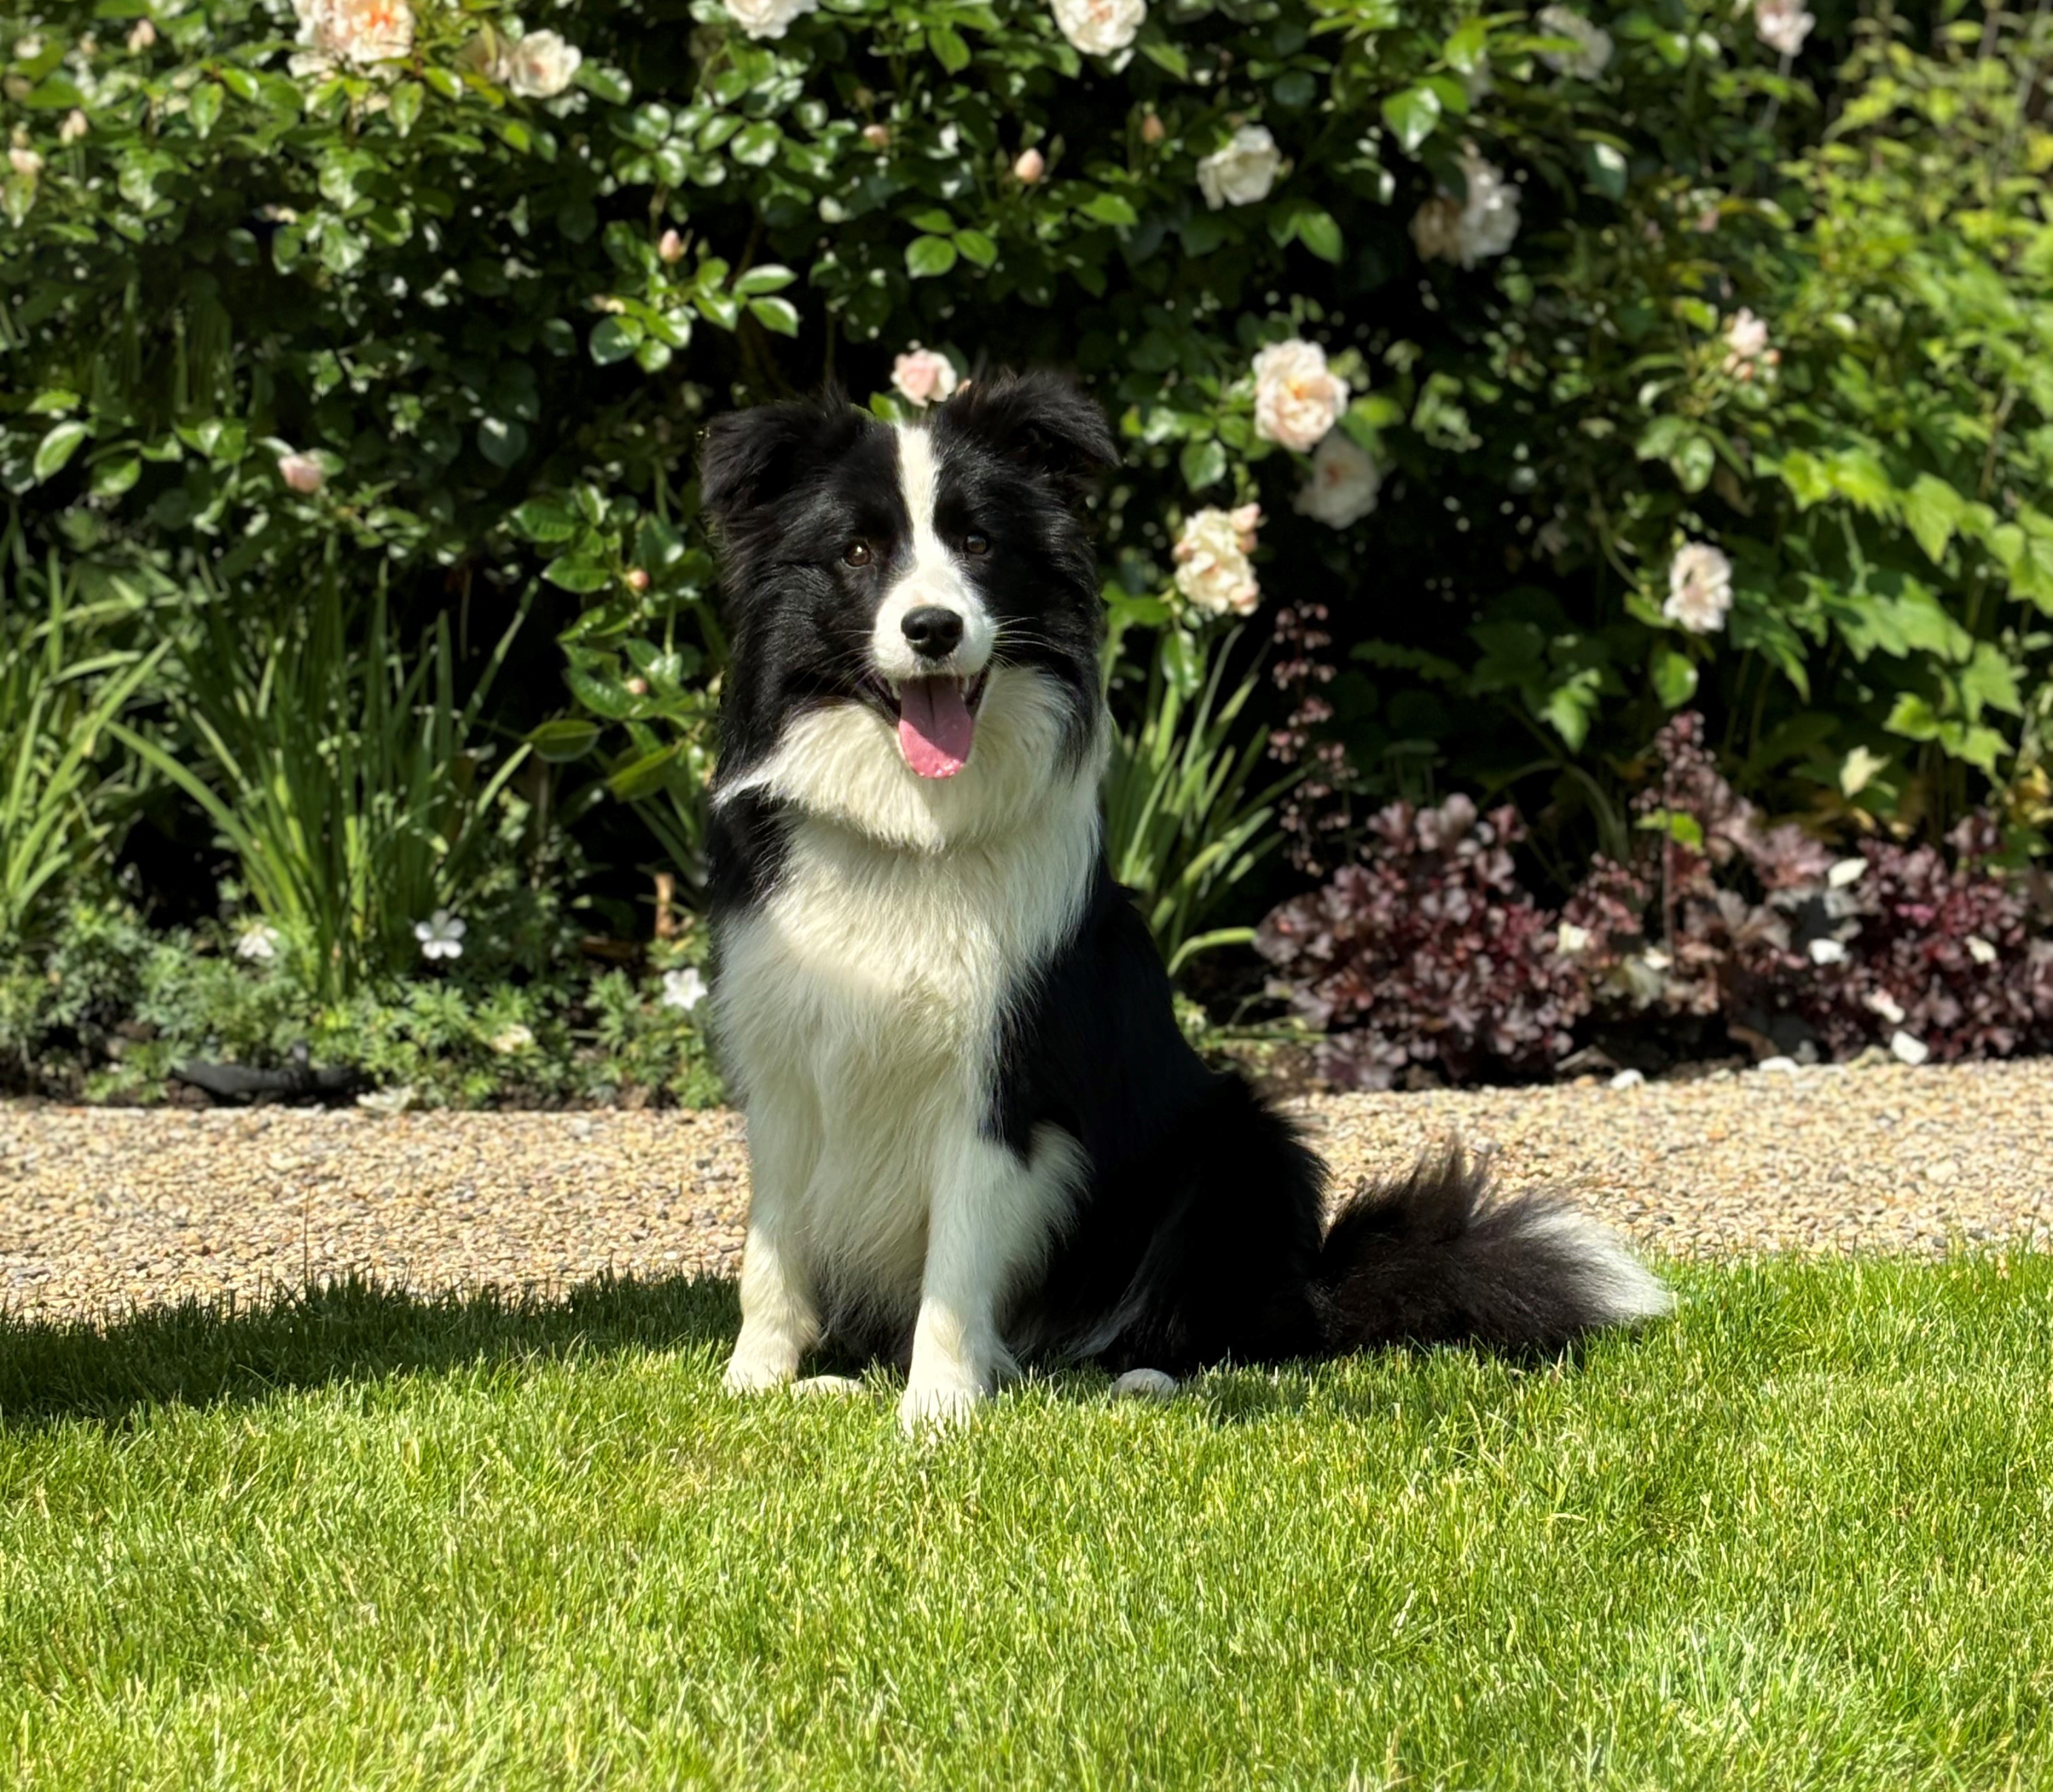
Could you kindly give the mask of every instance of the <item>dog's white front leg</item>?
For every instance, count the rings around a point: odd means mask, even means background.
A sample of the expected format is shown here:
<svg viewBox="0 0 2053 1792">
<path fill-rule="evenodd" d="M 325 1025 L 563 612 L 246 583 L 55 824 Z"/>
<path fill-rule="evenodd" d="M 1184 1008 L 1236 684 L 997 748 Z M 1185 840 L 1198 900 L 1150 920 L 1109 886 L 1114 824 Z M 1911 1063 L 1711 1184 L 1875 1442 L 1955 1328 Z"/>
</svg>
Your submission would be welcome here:
<svg viewBox="0 0 2053 1792">
<path fill-rule="evenodd" d="M 1073 1170 L 1074 1146 L 1065 1138 L 1038 1138 L 1033 1158 L 1025 1164 L 1003 1146 L 978 1136 L 965 1141 L 937 1177 L 930 1209 L 927 1251 L 908 1383 L 900 1408 L 901 1425 L 909 1433 L 960 1423 L 1012 1367 L 999 1330 L 1004 1308 L 1024 1271 L 1039 1258 L 1050 1242 Z"/>
<path fill-rule="evenodd" d="M 793 1380 L 804 1352 L 818 1339 L 820 1325 L 809 1266 L 805 1261 L 796 1211 L 818 1155 L 817 1129 L 804 1103 L 752 1100 L 748 1109 L 752 1190 L 740 1290 L 743 1323 L 724 1380 L 730 1393 L 754 1392 L 784 1385 Z"/>
</svg>

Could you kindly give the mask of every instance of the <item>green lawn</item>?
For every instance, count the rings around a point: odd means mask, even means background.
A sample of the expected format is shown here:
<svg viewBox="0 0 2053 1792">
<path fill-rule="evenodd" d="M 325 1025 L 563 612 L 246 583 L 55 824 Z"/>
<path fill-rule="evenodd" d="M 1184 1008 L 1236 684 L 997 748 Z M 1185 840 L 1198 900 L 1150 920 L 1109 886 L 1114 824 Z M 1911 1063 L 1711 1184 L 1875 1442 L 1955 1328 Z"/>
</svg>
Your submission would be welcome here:
<svg viewBox="0 0 2053 1792">
<path fill-rule="evenodd" d="M 1605 1340 L 1577 1363 L 1518 1367 L 1458 1353 L 1387 1355 L 1311 1372 L 1217 1374 L 1165 1409 L 1112 1405 L 1101 1377 L 1072 1376 L 1007 1394 L 968 1434 L 922 1450 L 901 1440 L 888 1388 L 854 1404 L 726 1402 L 716 1383 L 734 1306 L 725 1287 L 615 1284 L 533 1311 L 343 1291 L 257 1315 L 177 1314 L 95 1333 L 0 1325 L 0 1784 L 56 1786 L 1937 1786 L 2053 1784 L 2053 1259 L 1678 1271 L 1682 1316 L 1640 1339 Z"/>
</svg>

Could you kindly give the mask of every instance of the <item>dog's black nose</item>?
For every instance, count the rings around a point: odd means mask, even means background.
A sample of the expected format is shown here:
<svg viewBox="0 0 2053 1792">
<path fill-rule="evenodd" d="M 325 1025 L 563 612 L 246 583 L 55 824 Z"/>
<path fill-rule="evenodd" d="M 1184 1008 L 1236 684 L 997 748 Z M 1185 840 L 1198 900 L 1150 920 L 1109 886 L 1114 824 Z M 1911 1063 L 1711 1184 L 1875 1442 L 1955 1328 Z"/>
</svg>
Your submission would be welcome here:
<svg viewBox="0 0 2053 1792">
<path fill-rule="evenodd" d="M 964 632 L 964 620 L 956 612 L 936 605 L 916 608 L 905 614 L 901 625 L 903 633 L 916 653 L 925 658 L 940 659 L 952 653 L 960 642 Z"/>
</svg>

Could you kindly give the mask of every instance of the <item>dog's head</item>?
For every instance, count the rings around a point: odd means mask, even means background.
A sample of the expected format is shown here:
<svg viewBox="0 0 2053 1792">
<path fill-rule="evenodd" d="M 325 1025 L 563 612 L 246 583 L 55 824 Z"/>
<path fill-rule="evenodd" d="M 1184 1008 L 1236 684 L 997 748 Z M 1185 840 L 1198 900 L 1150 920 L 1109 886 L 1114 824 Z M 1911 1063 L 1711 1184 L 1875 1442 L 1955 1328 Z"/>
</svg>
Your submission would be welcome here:
<svg viewBox="0 0 2053 1792">
<path fill-rule="evenodd" d="M 701 469 L 702 500 L 721 541 L 735 647 L 724 712 L 718 794 L 756 786 L 916 845 L 960 833 L 971 812 L 1002 809 L 1087 758 L 1097 727 L 1096 649 L 1101 624 L 1093 557 L 1078 507 L 1091 477 L 1116 456 L 1104 417 L 1071 383 L 1054 375 L 1003 374 L 975 382 L 917 424 L 891 425 L 834 399 L 760 407 L 718 418 L 709 429 Z"/>
</svg>

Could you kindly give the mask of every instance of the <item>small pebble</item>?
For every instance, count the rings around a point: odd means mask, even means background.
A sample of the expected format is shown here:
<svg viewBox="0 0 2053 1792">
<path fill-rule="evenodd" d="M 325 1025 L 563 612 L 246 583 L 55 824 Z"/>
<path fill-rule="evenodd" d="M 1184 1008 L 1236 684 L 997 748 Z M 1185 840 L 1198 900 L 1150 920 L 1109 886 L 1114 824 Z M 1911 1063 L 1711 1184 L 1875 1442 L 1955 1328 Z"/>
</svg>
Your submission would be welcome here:
<svg viewBox="0 0 2053 1792">
<path fill-rule="evenodd" d="M 1176 1378 L 1160 1370 L 1149 1368 L 1140 1368 L 1127 1371 L 1115 1379 L 1111 1390 L 1115 1398 L 1142 1399 L 1159 1402 L 1168 1400 L 1175 1394 L 1178 1384 Z"/>
<path fill-rule="evenodd" d="M 1633 1089 L 1641 1087 L 1645 1084 L 1646 1079 L 1643 1072 L 1635 1069 L 1627 1069 L 1618 1072 L 1610 1080 L 1608 1087 L 1615 1090 Z"/>
</svg>

